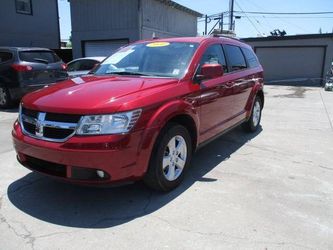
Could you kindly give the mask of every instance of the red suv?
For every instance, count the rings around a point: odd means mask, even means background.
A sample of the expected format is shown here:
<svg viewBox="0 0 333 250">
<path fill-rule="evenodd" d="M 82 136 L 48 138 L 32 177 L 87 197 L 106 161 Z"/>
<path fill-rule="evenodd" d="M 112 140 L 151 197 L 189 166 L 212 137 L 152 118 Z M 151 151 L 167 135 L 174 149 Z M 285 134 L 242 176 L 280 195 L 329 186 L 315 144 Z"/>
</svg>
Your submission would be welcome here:
<svg viewBox="0 0 333 250">
<path fill-rule="evenodd" d="M 74 78 L 26 95 L 21 101 L 19 119 L 15 122 L 12 134 L 18 161 L 27 168 L 68 181 L 95 185 L 143 179 L 146 184 L 155 189 L 168 191 L 180 184 L 189 165 L 192 155 L 199 146 L 238 125 L 242 124 L 247 131 L 257 131 L 264 103 L 263 84 L 263 70 L 251 47 L 235 39 L 220 37 L 195 37 L 193 38 L 174 38 L 149 41 L 140 41 L 120 49 L 101 64 L 90 75 Z"/>
</svg>

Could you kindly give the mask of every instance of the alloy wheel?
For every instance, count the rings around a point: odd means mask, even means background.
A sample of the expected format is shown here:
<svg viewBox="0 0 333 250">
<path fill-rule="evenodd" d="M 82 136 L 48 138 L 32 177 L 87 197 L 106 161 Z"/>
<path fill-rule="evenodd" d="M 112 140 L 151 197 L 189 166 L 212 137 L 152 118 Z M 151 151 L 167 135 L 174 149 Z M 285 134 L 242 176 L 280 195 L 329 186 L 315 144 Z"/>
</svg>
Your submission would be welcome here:
<svg viewBox="0 0 333 250">
<path fill-rule="evenodd" d="M 181 136 L 178 135 L 172 138 L 171 138 L 166 147 L 164 153 L 162 167 L 163 165 L 163 173 L 165 177 L 168 181 L 173 181 L 177 179 L 181 174 L 182 173 L 186 163 L 187 155 L 187 147 L 185 139 Z"/>
<path fill-rule="evenodd" d="M 7 103 L 7 97 L 8 99 L 7 95 L 6 90 L 2 87 L 0 87 L 0 105 L 6 105 Z"/>
<path fill-rule="evenodd" d="M 261 108 L 260 103 L 257 99 L 256 101 L 253 108 L 253 114 L 252 118 L 253 124 L 255 127 L 257 126 L 260 120 L 261 112 Z"/>
</svg>

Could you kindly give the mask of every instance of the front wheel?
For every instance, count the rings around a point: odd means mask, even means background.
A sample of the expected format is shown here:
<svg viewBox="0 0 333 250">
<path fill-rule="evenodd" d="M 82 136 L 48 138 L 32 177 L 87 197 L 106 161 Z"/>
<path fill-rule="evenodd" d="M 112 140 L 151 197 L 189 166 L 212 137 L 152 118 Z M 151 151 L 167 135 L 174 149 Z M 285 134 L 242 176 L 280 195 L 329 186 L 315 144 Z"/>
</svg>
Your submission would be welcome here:
<svg viewBox="0 0 333 250">
<path fill-rule="evenodd" d="M 259 128 L 261 119 L 262 108 L 262 104 L 261 99 L 257 96 L 256 96 L 252 110 L 251 115 L 248 121 L 247 121 L 243 124 L 243 128 L 248 132 L 255 132 Z"/>
<path fill-rule="evenodd" d="M 5 87 L 0 85 L 0 108 L 8 108 L 11 104 L 11 97 L 9 92 L 7 88 Z"/>
<path fill-rule="evenodd" d="M 177 187 L 182 181 L 184 177 L 184 174 L 190 162 L 192 155 L 192 145 L 191 138 L 187 129 L 181 125 L 175 124 L 171 124 L 162 130 L 156 141 L 150 162 L 148 170 L 144 178 L 144 182 L 150 187 L 156 190 L 163 191 L 169 191 Z"/>
</svg>

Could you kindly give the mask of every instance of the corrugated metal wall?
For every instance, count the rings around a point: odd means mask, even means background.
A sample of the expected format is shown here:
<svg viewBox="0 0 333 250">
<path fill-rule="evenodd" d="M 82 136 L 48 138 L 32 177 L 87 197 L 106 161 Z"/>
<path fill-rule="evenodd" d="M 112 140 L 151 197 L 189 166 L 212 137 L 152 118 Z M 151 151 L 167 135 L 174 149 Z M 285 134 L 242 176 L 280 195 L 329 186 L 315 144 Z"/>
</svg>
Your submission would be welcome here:
<svg viewBox="0 0 333 250">
<path fill-rule="evenodd" d="M 108 41 L 120 39 L 120 40 L 127 39 L 131 42 L 141 39 L 152 38 L 153 33 L 159 37 L 186 36 L 197 36 L 197 20 L 196 16 L 181 10 L 177 9 L 155 0 L 70 0 L 71 7 L 72 29 L 73 57 L 76 58 L 84 56 L 84 45 L 89 41 Z"/>
<path fill-rule="evenodd" d="M 85 55 L 83 50 L 85 41 L 102 41 L 122 39 L 127 39 L 131 42 L 139 39 L 138 12 L 139 7 L 137 0 L 78 0 L 70 0 L 71 8 L 72 30 L 73 53 L 74 59 Z"/>
<path fill-rule="evenodd" d="M 166 5 L 158 1 L 152 0 L 141 0 L 142 18 L 142 39 L 152 38 L 153 31 L 156 36 L 160 37 L 183 36 L 197 36 L 197 18 L 194 16 L 188 13 Z"/>
<path fill-rule="evenodd" d="M 60 36 L 58 27 L 57 0 L 32 0 L 32 15 L 28 15 L 16 13 L 15 0 L 0 0 L 0 46 L 28 46 L 52 48 L 59 48 Z"/>
<path fill-rule="evenodd" d="M 138 10 L 138 5 L 136 0 L 76 0 L 71 0 L 72 28 L 73 32 L 100 31 L 111 31 L 121 29 L 135 29 L 139 26 L 137 24 L 138 20 L 137 16 Z"/>
</svg>

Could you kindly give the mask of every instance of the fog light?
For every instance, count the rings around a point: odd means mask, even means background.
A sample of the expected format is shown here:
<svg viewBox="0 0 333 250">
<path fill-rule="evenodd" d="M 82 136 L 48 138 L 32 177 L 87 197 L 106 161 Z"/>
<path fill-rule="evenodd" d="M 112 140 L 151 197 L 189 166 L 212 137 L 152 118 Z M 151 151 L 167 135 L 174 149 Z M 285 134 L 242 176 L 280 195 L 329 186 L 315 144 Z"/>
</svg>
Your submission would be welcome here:
<svg viewBox="0 0 333 250">
<path fill-rule="evenodd" d="M 105 175 L 104 171 L 98 170 L 96 171 L 97 175 L 101 178 L 104 178 L 105 176 Z"/>
</svg>

